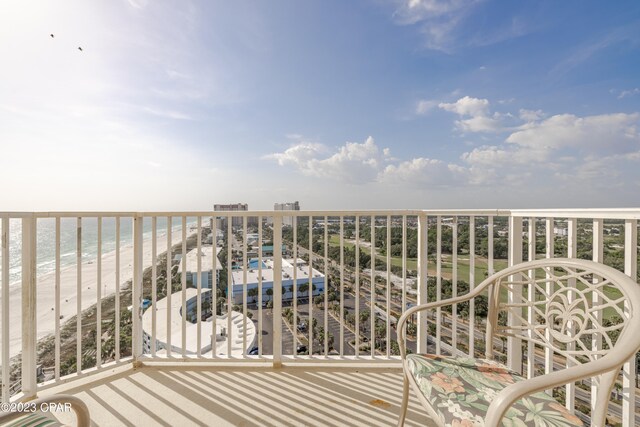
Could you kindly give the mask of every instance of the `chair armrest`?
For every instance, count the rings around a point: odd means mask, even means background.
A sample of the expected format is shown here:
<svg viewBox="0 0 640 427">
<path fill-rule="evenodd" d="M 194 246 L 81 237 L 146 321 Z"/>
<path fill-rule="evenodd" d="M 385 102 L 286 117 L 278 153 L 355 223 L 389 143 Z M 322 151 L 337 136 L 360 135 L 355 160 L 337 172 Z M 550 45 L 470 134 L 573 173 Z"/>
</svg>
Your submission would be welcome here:
<svg viewBox="0 0 640 427">
<path fill-rule="evenodd" d="M 69 395 L 53 395 L 24 403 L 30 405 L 26 408 L 31 408 L 35 407 L 39 411 L 43 404 L 46 406 L 50 404 L 70 404 L 72 409 L 76 415 L 78 427 L 90 427 L 90 416 L 88 408 L 84 402 L 75 396 Z M 30 410 L 26 410 L 21 412 L 7 412 L 0 415 L 0 423 L 6 423 L 33 412 Z"/>
<path fill-rule="evenodd" d="M 406 348 L 405 344 L 406 332 L 404 325 L 409 317 L 417 312 L 439 307 L 457 304 L 473 299 L 478 295 L 488 286 L 493 283 L 487 281 L 485 284 L 477 287 L 467 294 L 457 297 L 429 303 L 427 303 L 415 306 L 406 311 L 400 318 L 396 327 L 397 339 L 400 350 L 401 358 L 405 360 L 406 354 Z"/>
<path fill-rule="evenodd" d="M 583 378 L 592 377 L 621 367 L 617 360 L 605 357 L 585 364 L 573 366 L 569 368 L 532 378 L 509 385 L 500 392 L 489 406 L 485 421 L 486 427 L 496 427 L 501 425 L 502 418 L 508 409 L 518 400 L 523 397 L 545 390 L 564 385 L 578 380 Z"/>
</svg>

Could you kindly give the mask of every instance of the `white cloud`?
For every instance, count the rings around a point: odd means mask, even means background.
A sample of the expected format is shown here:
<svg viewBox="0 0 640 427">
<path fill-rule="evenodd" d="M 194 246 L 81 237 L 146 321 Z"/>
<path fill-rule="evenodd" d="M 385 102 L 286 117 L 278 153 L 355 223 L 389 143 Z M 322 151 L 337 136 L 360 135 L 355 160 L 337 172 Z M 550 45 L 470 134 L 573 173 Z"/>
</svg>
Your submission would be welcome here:
<svg viewBox="0 0 640 427">
<path fill-rule="evenodd" d="M 420 25 L 420 31 L 425 35 L 425 46 L 430 49 L 448 52 L 455 48 L 456 34 L 461 23 L 470 12 L 477 0 L 399 0 L 395 2 L 397 6 L 394 15 L 396 22 L 402 25 Z"/>
<path fill-rule="evenodd" d="M 570 148 L 576 148 L 580 150 L 599 150 L 603 149 L 613 152 L 628 149 L 630 144 L 637 144 L 640 140 L 637 128 L 640 118 L 640 113 L 627 114 L 623 113 L 578 117 L 571 114 L 560 114 L 538 122 L 530 123 L 525 129 L 519 130 L 509 135 L 505 142 L 524 147 L 547 147 L 551 149 Z"/>
<path fill-rule="evenodd" d="M 500 113 L 491 114 L 489 108 L 489 101 L 486 99 L 482 99 L 465 96 L 452 103 L 441 103 L 437 106 L 443 110 L 455 113 L 464 118 L 455 122 L 458 129 L 464 132 L 493 132 L 501 129 L 500 118 Z"/>
<path fill-rule="evenodd" d="M 640 136 L 637 130 L 640 118 L 640 113 L 627 114 L 623 113 L 580 117 L 569 114 L 556 115 L 545 119 L 542 111 L 520 110 L 520 118 L 528 121 L 511 133 L 502 145 L 485 145 L 464 153 L 460 157 L 470 170 L 477 172 L 494 170 L 493 174 L 478 175 L 472 172 L 471 177 L 483 177 L 480 181 L 489 182 L 499 178 L 503 180 L 509 176 L 513 177 L 519 174 L 535 174 L 540 177 L 551 174 L 559 181 L 565 180 L 569 175 L 589 183 L 600 176 L 602 182 L 611 182 L 614 176 L 613 171 L 618 169 L 621 164 L 628 168 L 628 164 L 634 161 L 640 147 Z"/>
<path fill-rule="evenodd" d="M 428 113 L 438 106 L 438 102 L 434 100 L 419 100 L 416 105 L 415 112 L 416 114 L 420 115 L 424 115 Z"/>
<path fill-rule="evenodd" d="M 388 165 L 381 173 L 378 180 L 385 183 L 408 185 L 412 187 L 430 185 L 441 187 L 446 187 L 459 185 L 467 181 L 468 171 L 463 167 L 453 164 L 449 164 L 440 160 L 424 158 L 416 158 L 394 165 Z"/>
<path fill-rule="evenodd" d="M 473 98 L 468 96 L 459 99 L 454 103 L 440 103 L 438 107 L 444 110 L 455 113 L 462 116 L 484 116 L 488 114 L 489 106 L 489 101 L 486 99 Z"/>
<path fill-rule="evenodd" d="M 523 120 L 527 122 L 537 121 L 541 119 L 546 116 L 542 110 L 535 110 L 520 109 L 519 112 L 519 117 Z"/>
<path fill-rule="evenodd" d="M 390 155 L 389 148 L 379 149 L 372 137 L 368 137 L 364 143 L 348 142 L 342 146 L 333 154 L 326 157 L 322 155 L 329 150 L 325 146 L 316 143 L 302 142 L 295 145 L 280 153 L 276 153 L 265 156 L 265 158 L 276 160 L 280 166 L 293 166 L 305 175 L 331 179 L 350 184 L 361 184 L 374 181 Z"/>
<path fill-rule="evenodd" d="M 633 88 L 633 89 L 621 91 L 619 95 L 618 94 L 618 99 L 622 99 L 626 97 L 632 96 L 640 94 L 640 88 Z"/>
<path fill-rule="evenodd" d="M 463 153 L 460 157 L 463 161 L 471 165 L 486 167 L 499 167 L 505 165 L 525 165 L 542 162 L 546 161 L 550 152 L 548 149 L 539 149 L 516 147 L 483 146 L 472 149 L 472 151 Z"/>
<path fill-rule="evenodd" d="M 391 156 L 390 148 L 380 149 L 371 136 L 363 143 L 348 142 L 333 150 L 321 144 L 301 142 L 282 152 L 266 156 L 282 166 L 291 166 L 308 176 L 334 180 L 344 184 L 376 185 L 375 191 L 385 191 L 390 194 L 399 187 L 416 190 L 454 188 L 460 191 L 483 187 L 490 188 L 494 185 L 514 189 L 529 187 L 538 189 L 575 188 L 575 182 L 603 189 L 621 179 L 634 188 L 640 186 L 638 163 L 640 159 L 640 135 L 637 130 L 640 123 L 640 113 L 620 113 L 580 117 L 570 114 L 563 114 L 547 117 L 542 110 L 519 110 L 517 119 L 512 113 L 491 113 L 489 100 L 466 96 L 453 103 L 439 103 L 439 108 L 455 113 L 464 119 L 456 121 L 458 128 L 481 132 L 485 129 L 509 132 L 501 142 L 479 146 L 460 154 L 458 162 L 434 158 L 420 157 L 400 159 Z M 506 127 L 501 124 L 507 120 L 521 121 L 518 126 Z"/>
<path fill-rule="evenodd" d="M 301 142 L 287 149 L 281 153 L 276 153 L 265 156 L 264 158 L 276 160 L 280 166 L 289 166 L 287 165 L 295 166 L 303 172 L 309 170 L 308 163 L 314 160 L 317 156 L 326 151 L 326 149 L 322 144 L 307 142 Z"/>
</svg>

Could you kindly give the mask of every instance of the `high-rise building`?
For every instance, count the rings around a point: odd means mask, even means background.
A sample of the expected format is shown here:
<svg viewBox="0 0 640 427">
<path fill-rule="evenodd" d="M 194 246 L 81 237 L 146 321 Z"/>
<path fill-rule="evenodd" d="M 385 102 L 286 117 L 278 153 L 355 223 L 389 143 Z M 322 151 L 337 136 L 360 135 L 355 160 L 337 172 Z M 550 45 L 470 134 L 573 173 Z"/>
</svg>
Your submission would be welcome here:
<svg viewBox="0 0 640 427">
<path fill-rule="evenodd" d="M 237 203 L 233 204 L 214 204 L 214 211 L 225 212 L 229 212 L 248 211 L 248 204 L 244 203 Z M 243 223 L 243 218 L 239 216 L 232 218 L 232 227 L 242 227 Z M 218 229 L 225 228 L 227 223 L 225 218 L 219 218 L 217 221 L 217 225 Z M 253 218 L 248 218 L 247 225 L 252 225 L 257 221 Z"/>
<path fill-rule="evenodd" d="M 300 206 L 298 201 L 294 201 L 296 202 L 274 203 L 274 211 L 300 211 Z M 293 226 L 293 216 L 287 216 L 283 218 L 283 225 L 289 226 Z"/>
</svg>

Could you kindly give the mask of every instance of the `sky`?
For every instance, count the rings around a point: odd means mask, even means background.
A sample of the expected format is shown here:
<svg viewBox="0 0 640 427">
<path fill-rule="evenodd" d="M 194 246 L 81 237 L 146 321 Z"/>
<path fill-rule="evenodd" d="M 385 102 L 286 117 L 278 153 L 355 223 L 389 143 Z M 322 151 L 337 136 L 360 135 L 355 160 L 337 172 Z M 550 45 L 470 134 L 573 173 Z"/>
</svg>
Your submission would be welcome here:
<svg viewBox="0 0 640 427">
<path fill-rule="evenodd" d="M 299 201 L 302 209 L 573 208 L 640 207 L 640 2 L 443 0 L 173 1 L 122 0 L 72 1 L 2 0 L 0 10 L 0 211 L 115 210 L 211 210 L 214 203 L 248 202 L 250 209 L 272 210 L 274 202 Z"/>
</svg>

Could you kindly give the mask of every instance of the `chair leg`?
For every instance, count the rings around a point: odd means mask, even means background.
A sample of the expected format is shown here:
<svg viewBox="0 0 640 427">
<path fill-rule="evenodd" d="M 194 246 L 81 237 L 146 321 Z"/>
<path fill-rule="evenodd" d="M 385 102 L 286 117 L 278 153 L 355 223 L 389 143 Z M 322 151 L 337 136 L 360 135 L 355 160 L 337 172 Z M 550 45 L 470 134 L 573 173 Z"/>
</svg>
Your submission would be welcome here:
<svg viewBox="0 0 640 427">
<path fill-rule="evenodd" d="M 398 427 L 403 427 L 405 419 L 408 405 L 409 393 L 409 381 L 405 373 L 404 375 L 403 380 L 403 395 L 402 402 L 400 410 L 400 415 L 398 423 Z"/>
</svg>

